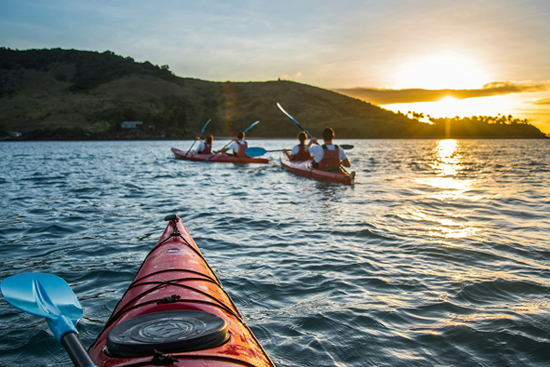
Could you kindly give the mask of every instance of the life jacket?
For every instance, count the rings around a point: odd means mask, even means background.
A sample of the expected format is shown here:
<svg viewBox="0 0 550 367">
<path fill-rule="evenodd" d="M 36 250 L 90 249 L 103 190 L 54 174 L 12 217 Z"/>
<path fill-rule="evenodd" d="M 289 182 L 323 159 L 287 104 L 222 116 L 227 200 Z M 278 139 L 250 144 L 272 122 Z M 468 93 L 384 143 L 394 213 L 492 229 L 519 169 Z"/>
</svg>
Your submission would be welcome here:
<svg viewBox="0 0 550 367">
<path fill-rule="evenodd" d="M 212 145 L 207 145 L 209 144 L 204 143 L 204 147 L 200 152 L 199 150 L 198 154 L 211 154 L 212 152 Z"/>
<path fill-rule="evenodd" d="M 322 170 L 328 171 L 339 170 L 340 168 L 339 147 L 336 145 L 334 145 L 335 149 L 330 151 L 324 143 L 322 147 L 324 151 L 323 157 L 319 163 L 318 161 L 318 168 Z"/>
<path fill-rule="evenodd" d="M 239 150 L 236 152 L 235 153 L 237 157 L 247 157 L 246 152 L 247 147 L 248 149 L 248 144 L 245 140 L 242 144 L 238 142 L 237 143 L 239 146 Z"/>
<path fill-rule="evenodd" d="M 303 161 L 311 159 L 311 157 L 309 153 L 306 149 L 306 146 L 301 144 L 298 145 L 299 149 L 298 153 L 294 156 L 294 161 Z"/>
</svg>

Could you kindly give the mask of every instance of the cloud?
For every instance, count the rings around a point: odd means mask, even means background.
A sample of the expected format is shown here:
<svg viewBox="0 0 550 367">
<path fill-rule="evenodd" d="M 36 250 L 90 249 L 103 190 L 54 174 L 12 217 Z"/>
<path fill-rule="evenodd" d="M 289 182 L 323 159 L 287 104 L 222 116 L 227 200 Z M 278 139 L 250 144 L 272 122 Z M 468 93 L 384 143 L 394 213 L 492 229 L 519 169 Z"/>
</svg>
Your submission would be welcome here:
<svg viewBox="0 0 550 367">
<path fill-rule="evenodd" d="M 486 84 L 481 89 L 443 89 L 439 90 L 419 89 L 392 89 L 364 88 L 360 87 L 356 88 L 339 89 L 335 89 L 336 92 L 363 100 L 374 104 L 381 105 L 401 103 L 434 102 L 446 97 L 452 97 L 458 99 L 463 99 L 483 97 L 516 93 L 522 93 L 539 92 L 547 90 L 550 85 L 550 82 L 540 82 L 536 83 L 532 82 L 494 82 Z M 542 100 L 537 104 L 545 104 L 550 103 L 550 100 Z"/>
<path fill-rule="evenodd" d="M 300 72 L 295 73 L 294 75 L 284 74 L 279 75 L 279 78 L 285 80 L 294 80 L 299 78 L 303 76 L 302 72 L 298 71 Z"/>
<path fill-rule="evenodd" d="M 550 105 L 550 99 L 542 99 L 540 100 L 539 100 L 532 102 L 532 104 L 537 105 Z"/>
</svg>

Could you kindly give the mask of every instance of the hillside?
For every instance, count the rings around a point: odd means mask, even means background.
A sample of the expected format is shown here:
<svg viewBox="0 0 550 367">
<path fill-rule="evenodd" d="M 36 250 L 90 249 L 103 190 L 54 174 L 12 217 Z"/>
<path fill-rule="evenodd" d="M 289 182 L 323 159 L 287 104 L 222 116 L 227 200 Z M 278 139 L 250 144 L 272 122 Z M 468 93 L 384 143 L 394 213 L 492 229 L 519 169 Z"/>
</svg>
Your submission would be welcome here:
<svg viewBox="0 0 550 367">
<path fill-rule="evenodd" d="M 194 138 L 208 118 L 213 119 L 205 133 L 228 137 L 245 128 L 257 119 L 262 122 L 248 134 L 255 137 L 295 137 L 299 129 L 275 106 L 278 101 L 314 135 L 319 135 L 325 126 L 333 126 L 339 138 L 400 138 L 444 136 L 452 125 L 451 137 L 518 137 L 541 138 L 545 135 L 525 121 L 515 120 L 477 119 L 436 121 L 431 125 L 334 92 L 311 86 L 288 81 L 248 82 L 214 82 L 174 76 L 167 65 L 157 66 L 147 62 L 139 63 L 107 51 L 102 53 L 59 49 L 22 51 L 0 48 L 0 134 L 8 136 L 7 131 L 22 132 L 22 139 L 133 139 L 138 138 L 161 139 Z M 139 131 L 121 131 L 120 124 L 124 121 L 144 121 Z"/>
</svg>

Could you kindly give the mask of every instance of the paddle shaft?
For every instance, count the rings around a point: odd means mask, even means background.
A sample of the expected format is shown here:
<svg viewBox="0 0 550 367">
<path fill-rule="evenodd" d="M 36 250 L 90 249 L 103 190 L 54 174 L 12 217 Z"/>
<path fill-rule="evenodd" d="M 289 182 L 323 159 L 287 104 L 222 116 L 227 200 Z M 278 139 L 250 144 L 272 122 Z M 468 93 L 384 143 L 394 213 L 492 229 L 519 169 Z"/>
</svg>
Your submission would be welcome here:
<svg viewBox="0 0 550 367">
<path fill-rule="evenodd" d="M 230 145 L 233 141 L 231 141 L 225 145 L 221 150 L 217 152 L 206 160 L 203 162 L 209 162 L 209 160 L 218 155 L 221 151 L 222 150 Z M 251 128 L 258 124 L 260 121 L 258 120 L 252 124 L 246 129 L 243 131 L 244 133 L 248 132 Z"/>
<path fill-rule="evenodd" d="M 281 111 L 295 123 L 310 139 L 312 138 L 311 134 L 309 134 L 307 130 L 304 129 L 294 117 L 293 117 L 285 110 L 283 108 L 278 102 L 277 105 Z"/>
<path fill-rule="evenodd" d="M 203 127 L 200 133 L 198 138 L 196 138 L 189 149 L 186 153 L 184 157 L 184 159 L 186 158 L 190 151 L 191 150 L 198 139 L 199 138 L 200 138 L 202 134 L 211 120 L 210 118 Z"/>
<path fill-rule="evenodd" d="M 289 151 L 289 149 L 281 149 L 267 150 L 263 148 L 259 147 L 253 147 L 251 148 L 247 148 L 246 151 L 247 156 L 252 157 L 257 157 L 269 152 Z M 351 149 L 355 146 L 351 145 L 347 145 L 345 144 L 343 145 L 338 145 L 343 149 Z"/>
<path fill-rule="evenodd" d="M 207 162 L 212 158 L 217 155 L 225 148 L 229 146 L 233 141 L 231 141 L 228 143 L 217 152 L 206 160 L 205 162 Z"/>
<path fill-rule="evenodd" d="M 355 146 L 351 145 L 349 145 L 343 144 L 345 145 L 340 145 L 338 146 L 343 148 L 341 149 L 351 149 Z M 290 149 L 278 149 L 274 150 L 267 150 L 264 152 L 275 152 L 286 151 L 284 150 L 290 151 Z"/>
<path fill-rule="evenodd" d="M 308 137 L 309 138 L 311 139 L 312 137 L 299 123 L 295 118 L 294 118 L 285 110 L 283 108 L 278 102 L 277 105 L 281 111 L 295 123 Z M 351 145 L 339 145 L 344 149 L 351 149 L 355 146 Z"/>
<path fill-rule="evenodd" d="M 84 346 L 83 346 L 76 333 L 68 332 L 61 337 L 61 343 L 66 350 L 70 357 L 73 363 L 77 367 L 96 367 L 95 363 L 91 359 Z"/>
<path fill-rule="evenodd" d="M 76 296 L 67 283 L 61 278 L 52 274 L 40 273 L 21 273 L 6 278 L 0 284 L 0 289 L 6 301 L 18 309 L 37 316 L 45 318 L 57 341 L 64 346 L 76 367 L 89 367 L 96 366 L 79 340 L 76 331 L 76 324 L 83 314 L 83 310 Z"/>
<path fill-rule="evenodd" d="M 191 146 L 185 154 L 184 159 L 186 158 L 190 151 L 191 150 L 198 139 L 195 139 Z"/>
</svg>

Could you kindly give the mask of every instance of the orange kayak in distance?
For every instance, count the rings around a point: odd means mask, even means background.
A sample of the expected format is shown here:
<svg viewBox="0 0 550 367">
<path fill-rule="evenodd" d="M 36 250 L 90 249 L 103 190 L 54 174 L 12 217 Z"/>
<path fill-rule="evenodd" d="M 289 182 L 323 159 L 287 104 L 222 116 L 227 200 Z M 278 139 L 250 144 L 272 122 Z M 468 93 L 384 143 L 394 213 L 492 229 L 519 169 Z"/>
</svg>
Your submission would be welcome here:
<svg viewBox="0 0 550 367">
<path fill-rule="evenodd" d="M 216 162 L 229 163 L 246 164 L 250 163 L 265 164 L 269 163 L 269 160 L 264 158 L 250 157 L 237 157 L 221 153 L 217 154 L 194 154 L 183 151 L 176 148 L 171 148 L 171 150 L 174 154 L 176 159 L 179 159 L 193 161 L 201 161 Z"/>
<path fill-rule="evenodd" d="M 285 153 L 281 153 L 280 158 L 281 166 L 286 170 L 296 175 L 313 179 L 320 181 L 340 183 L 346 185 L 350 185 L 354 184 L 355 178 L 355 173 L 353 170 L 351 173 L 345 172 L 333 172 L 317 169 L 312 167 L 312 160 L 300 161 L 290 161 L 288 157 Z"/>
</svg>

